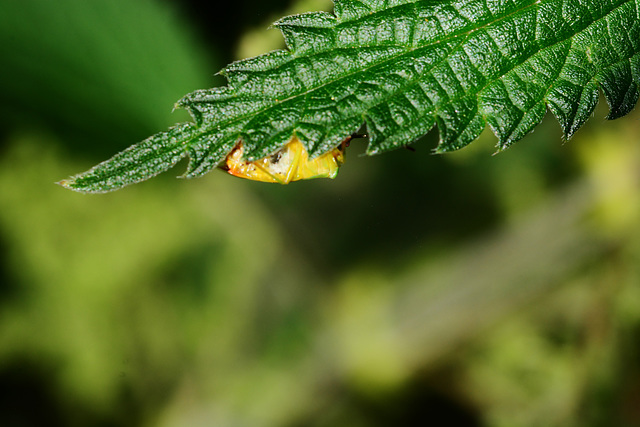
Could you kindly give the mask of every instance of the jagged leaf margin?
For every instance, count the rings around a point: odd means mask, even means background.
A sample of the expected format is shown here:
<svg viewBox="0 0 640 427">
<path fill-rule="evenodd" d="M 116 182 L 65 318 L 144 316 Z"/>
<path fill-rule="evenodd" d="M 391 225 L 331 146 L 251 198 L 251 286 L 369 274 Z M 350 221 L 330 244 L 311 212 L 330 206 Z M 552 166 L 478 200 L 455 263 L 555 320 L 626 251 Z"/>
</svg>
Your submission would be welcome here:
<svg viewBox="0 0 640 427">
<path fill-rule="evenodd" d="M 60 183 L 71 189 L 86 192 L 109 191 L 143 180 L 174 166 L 186 154 L 191 159 L 185 177 L 199 177 L 217 166 L 241 138 L 245 146 L 245 154 L 251 161 L 268 156 L 283 146 L 295 133 L 313 157 L 324 154 L 365 124 L 370 138 L 367 154 L 376 154 L 407 145 L 437 125 L 441 136 L 436 152 L 456 151 L 476 139 L 488 123 L 497 137 L 500 151 L 529 133 L 543 119 L 548 107 L 557 118 L 568 139 L 581 127 L 595 109 L 601 86 L 610 108 L 609 119 L 619 118 L 634 109 L 640 94 L 640 0 L 335 0 L 334 13 L 316 12 L 285 17 L 273 25 L 283 33 L 288 49 L 232 63 L 220 72 L 229 80 L 227 86 L 195 91 L 177 102 L 176 106 L 189 110 L 196 124 L 181 125 L 143 141 L 86 172 Z"/>
</svg>

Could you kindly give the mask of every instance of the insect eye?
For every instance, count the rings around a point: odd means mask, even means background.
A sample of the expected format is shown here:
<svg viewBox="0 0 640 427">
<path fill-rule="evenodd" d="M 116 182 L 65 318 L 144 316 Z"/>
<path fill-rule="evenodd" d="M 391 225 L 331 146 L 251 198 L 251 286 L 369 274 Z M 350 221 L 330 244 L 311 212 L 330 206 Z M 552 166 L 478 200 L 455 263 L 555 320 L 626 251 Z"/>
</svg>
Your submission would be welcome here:
<svg viewBox="0 0 640 427">
<path fill-rule="evenodd" d="M 275 164 L 279 162 L 282 156 L 280 152 L 278 152 L 270 157 L 270 162 L 273 164 Z"/>
</svg>

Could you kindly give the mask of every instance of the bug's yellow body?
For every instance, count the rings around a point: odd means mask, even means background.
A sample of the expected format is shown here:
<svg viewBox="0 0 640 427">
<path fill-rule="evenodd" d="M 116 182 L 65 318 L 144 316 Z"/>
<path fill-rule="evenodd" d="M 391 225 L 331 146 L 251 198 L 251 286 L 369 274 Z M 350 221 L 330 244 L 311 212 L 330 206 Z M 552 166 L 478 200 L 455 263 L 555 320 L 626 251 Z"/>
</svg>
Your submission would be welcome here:
<svg viewBox="0 0 640 427">
<path fill-rule="evenodd" d="M 264 182 L 287 184 L 293 181 L 317 178 L 336 178 L 339 167 L 345 162 L 345 148 L 351 138 L 347 139 L 332 151 L 314 159 L 309 159 L 308 152 L 298 138 L 294 136 L 281 150 L 266 158 L 250 162 L 243 159 L 243 147 L 241 142 L 230 152 L 221 168 L 232 175 L 242 178 Z"/>
</svg>

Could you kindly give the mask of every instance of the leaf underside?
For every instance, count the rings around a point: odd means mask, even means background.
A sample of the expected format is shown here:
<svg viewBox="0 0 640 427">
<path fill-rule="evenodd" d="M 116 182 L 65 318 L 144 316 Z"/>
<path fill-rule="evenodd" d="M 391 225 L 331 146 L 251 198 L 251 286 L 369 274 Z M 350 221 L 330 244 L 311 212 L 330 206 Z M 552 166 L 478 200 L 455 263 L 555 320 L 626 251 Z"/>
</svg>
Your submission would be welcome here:
<svg viewBox="0 0 640 427">
<path fill-rule="evenodd" d="M 312 157 L 323 155 L 365 124 L 370 140 L 366 153 L 373 155 L 398 148 L 415 141 L 437 125 L 441 137 L 436 152 L 458 150 L 476 139 L 488 124 L 497 137 L 500 151 L 531 132 L 541 121 L 549 107 L 569 139 L 594 112 L 601 87 L 610 108 L 609 119 L 619 118 L 634 109 L 640 95 L 640 0 L 335 0 L 335 13 L 317 12 L 285 17 L 273 25 L 283 32 L 288 49 L 232 63 L 220 72 L 229 80 L 227 86 L 191 92 L 175 105 L 188 110 L 196 123 L 179 125 L 135 145 L 86 172 L 61 182 L 65 187 L 82 192 L 106 192 L 149 178 L 174 166 L 183 156 L 191 158 L 185 177 L 198 177 L 218 166 L 241 138 L 248 161 L 263 158 L 282 148 L 295 133 Z"/>
</svg>

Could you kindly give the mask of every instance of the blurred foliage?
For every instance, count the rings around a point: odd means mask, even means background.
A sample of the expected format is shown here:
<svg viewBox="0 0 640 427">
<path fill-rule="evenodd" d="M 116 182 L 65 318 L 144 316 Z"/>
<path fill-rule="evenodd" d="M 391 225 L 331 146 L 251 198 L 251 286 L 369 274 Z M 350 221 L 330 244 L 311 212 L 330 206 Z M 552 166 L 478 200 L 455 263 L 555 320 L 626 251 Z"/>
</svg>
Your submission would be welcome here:
<svg viewBox="0 0 640 427">
<path fill-rule="evenodd" d="M 261 23 L 254 27 L 250 27 L 238 35 L 239 41 L 236 51 L 235 59 L 239 60 L 260 55 L 276 49 L 284 49 L 285 46 L 281 31 L 269 27 L 281 17 L 313 11 L 332 11 L 333 3 L 329 0 L 298 0 L 293 2 L 284 10 L 275 10 L 273 2 L 270 2 L 271 11 L 265 19 L 259 14 L 252 13 L 253 16 L 263 18 Z M 253 13 L 255 8 L 249 8 Z M 271 31 L 265 31 L 268 27 Z M 263 5 L 267 3 L 262 2 Z"/>
<path fill-rule="evenodd" d="M 177 2 L 117 1 L 33 1 L 0 3 L 2 62 L 3 136 L 0 172 L 0 426 L 388 426 L 405 425 L 516 426 L 640 426 L 640 114 L 605 123 L 606 105 L 571 142 L 562 143 L 558 124 L 549 119 L 517 147 L 492 157 L 495 138 L 488 134 L 472 147 L 442 157 L 429 154 L 437 139 L 431 133 L 414 148 L 371 158 L 362 158 L 363 144 L 354 143 L 338 178 L 278 186 L 249 182 L 218 173 L 187 183 L 167 176 L 110 195 L 82 196 L 57 187 L 53 182 L 171 122 L 170 107 L 183 92 L 210 85 L 216 56 L 227 57 L 237 41 L 200 49 Z M 69 144 L 84 148 L 74 157 L 69 155 Z M 226 19 L 213 13 L 206 17 L 212 24 Z"/>
<path fill-rule="evenodd" d="M 176 19 L 177 4 L 165 4 L 150 0 L 127 1 L 123 0 L 105 1 L 64 0 L 54 2 L 43 0 L 27 0 L 23 2 L 3 1 L 0 5 L 0 89 L 3 101 L 0 112 L 4 130 L 17 127 L 41 127 L 57 132 L 66 144 L 74 144 L 74 151 L 96 152 L 96 157 L 109 155 L 132 139 L 141 139 L 161 125 L 168 126 L 189 116 L 183 113 L 178 117 L 170 117 L 172 105 L 185 93 L 210 83 L 212 56 L 205 56 L 203 50 L 185 30 L 186 24 Z"/>
</svg>

